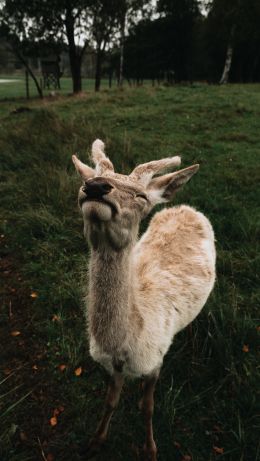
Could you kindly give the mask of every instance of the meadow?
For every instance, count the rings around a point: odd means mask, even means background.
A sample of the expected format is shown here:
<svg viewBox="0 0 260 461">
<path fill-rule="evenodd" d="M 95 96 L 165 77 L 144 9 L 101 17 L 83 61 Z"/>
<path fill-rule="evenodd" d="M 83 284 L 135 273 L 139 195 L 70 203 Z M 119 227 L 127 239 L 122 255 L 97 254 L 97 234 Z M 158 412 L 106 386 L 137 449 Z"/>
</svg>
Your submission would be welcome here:
<svg viewBox="0 0 260 461">
<path fill-rule="evenodd" d="M 104 90 L 97 94 L 90 91 L 77 97 L 65 96 L 27 101 L 20 98 L 0 101 L 1 215 L 1 254 L 0 269 L 4 284 L 1 289 L 0 336 L 0 461 L 79 461 L 80 449 L 91 436 L 101 413 L 106 390 L 107 375 L 88 355 L 83 299 L 88 257 L 88 246 L 83 237 L 82 220 L 77 205 L 77 193 L 80 183 L 71 163 L 71 154 L 76 153 L 86 162 L 92 141 L 98 137 L 105 141 L 108 154 L 119 172 L 129 172 L 137 163 L 178 154 L 182 156 L 183 167 L 200 162 L 200 170 L 176 197 L 175 203 L 187 203 L 205 213 L 210 219 L 215 230 L 217 251 L 217 278 L 215 288 L 203 310 L 193 324 L 177 335 L 165 360 L 157 387 L 154 426 L 160 461 L 255 461 L 260 459 L 259 424 L 257 417 L 257 338 L 260 328 L 257 319 L 259 300 L 259 258 L 258 245 L 259 197 L 256 186 L 259 178 L 260 132 L 260 85 L 241 85 L 213 86 L 195 84 L 191 86 L 131 88 Z M 138 459 L 144 436 L 143 422 L 137 404 L 140 393 L 140 381 L 128 381 L 112 422 L 109 440 L 96 461 L 129 461 Z M 142 231 L 148 225 L 149 217 L 143 224 Z"/>
<path fill-rule="evenodd" d="M 17 98 L 26 98 L 26 89 L 25 76 L 21 74 L 14 74 L 12 75 L 0 75 L 0 100 L 6 99 Z M 58 95 L 67 95 L 72 92 L 72 79 L 67 77 L 62 77 L 60 80 L 60 89 L 53 90 L 52 86 L 49 90 L 48 88 L 43 89 L 43 95 L 47 97 L 54 92 Z M 94 79 L 90 79 L 82 78 L 82 91 L 93 91 L 95 83 Z M 38 96 L 37 90 L 35 85 L 31 77 L 29 77 L 29 95 L 30 99 Z M 108 80 L 101 80 L 102 88 L 108 88 Z M 39 84 L 42 76 L 38 75 L 37 76 Z M 112 86 L 116 86 L 115 80 Z"/>
</svg>

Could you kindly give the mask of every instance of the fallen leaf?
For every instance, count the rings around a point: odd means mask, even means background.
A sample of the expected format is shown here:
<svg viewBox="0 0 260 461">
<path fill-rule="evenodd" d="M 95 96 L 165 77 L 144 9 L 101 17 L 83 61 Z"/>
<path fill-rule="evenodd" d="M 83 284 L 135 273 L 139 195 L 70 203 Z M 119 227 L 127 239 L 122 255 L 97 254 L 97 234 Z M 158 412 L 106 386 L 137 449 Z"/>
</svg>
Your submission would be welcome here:
<svg viewBox="0 0 260 461">
<path fill-rule="evenodd" d="M 54 417 L 50 418 L 50 424 L 52 427 L 57 425 L 58 421 L 57 422 L 57 417 L 56 416 L 52 416 Z"/>
<path fill-rule="evenodd" d="M 191 461 L 192 459 L 193 458 L 189 455 L 184 455 L 182 459 L 182 461 Z"/>
<path fill-rule="evenodd" d="M 245 353 L 249 352 L 249 346 L 245 344 L 244 344 L 242 349 L 244 353 L 245 351 Z"/>
<path fill-rule="evenodd" d="M 12 331 L 11 334 L 13 337 L 19 336 L 21 333 L 20 331 L 16 330 L 14 331 Z"/>
<path fill-rule="evenodd" d="M 38 366 L 37 365 L 33 365 L 32 368 L 34 370 L 38 370 Z"/>
<path fill-rule="evenodd" d="M 77 367 L 79 368 L 75 369 L 75 372 L 74 372 L 76 376 L 80 376 L 82 373 L 82 367 Z"/>
<path fill-rule="evenodd" d="M 37 298 L 38 296 L 39 295 L 35 292 L 32 292 L 30 295 L 31 298 Z"/>
<path fill-rule="evenodd" d="M 61 405 L 58 407 L 60 412 L 63 412 L 65 410 L 64 406 Z"/>
<path fill-rule="evenodd" d="M 260 331 L 260 326 L 256 326 L 258 327 L 256 328 L 259 333 Z"/>
<path fill-rule="evenodd" d="M 224 452 L 224 448 L 215 446 L 213 446 L 213 451 L 214 449 L 215 453 L 219 454 L 223 454 Z"/>
<path fill-rule="evenodd" d="M 58 408 L 55 408 L 53 412 L 53 416 L 55 417 L 59 415 L 60 412 Z"/>
<path fill-rule="evenodd" d="M 55 314 L 54 314 L 52 318 L 53 323 L 54 322 L 57 321 L 57 322 L 61 320 L 59 316 Z"/>
<path fill-rule="evenodd" d="M 59 370 L 63 372 L 67 367 L 65 364 L 61 364 L 60 366 L 59 364 Z"/>
</svg>

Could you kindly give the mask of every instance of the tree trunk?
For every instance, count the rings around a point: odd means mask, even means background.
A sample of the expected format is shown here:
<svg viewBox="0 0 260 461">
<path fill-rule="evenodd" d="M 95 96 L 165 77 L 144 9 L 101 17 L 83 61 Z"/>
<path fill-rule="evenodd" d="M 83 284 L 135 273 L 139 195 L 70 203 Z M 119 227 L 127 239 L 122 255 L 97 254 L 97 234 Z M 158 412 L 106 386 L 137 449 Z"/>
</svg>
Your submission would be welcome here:
<svg viewBox="0 0 260 461">
<path fill-rule="evenodd" d="M 225 84 L 228 83 L 229 78 L 229 74 L 232 62 L 233 50 L 233 46 L 230 44 L 229 43 L 227 50 L 225 63 L 222 75 L 219 83 L 221 84 Z"/>
<path fill-rule="evenodd" d="M 113 70 L 111 67 L 109 70 L 109 88 L 112 88 L 112 84 L 113 74 Z"/>
<path fill-rule="evenodd" d="M 28 64 L 26 60 L 19 51 L 16 47 L 12 47 L 13 52 L 14 52 L 17 57 L 21 62 L 24 66 L 29 75 L 31 76 L 34 82 L 38 92 L 39 97 L 42 98 L 43 98 L 43 93 L 41 88 L 38 82 L 36 77 L 31 69 Z"/>
<path fill-rule="evenodd" d="M 124 12 L 122 16 L 120 27 L 120 57 L 119 74 L 118 85 L 121 86 L 123 85 L 123 75 L 124 55 L 124 50 L 125 32 L 126 12 Z"/>
<path fill-rule="evenodd" d="M 219 82 L 221 84 L 227 84 L 229 80 L 229 73 L 231 68 L 233 55 L 233 44 L 234 40 L 235 26 L 233 25 L 231 29 L 229 41 L 228 43 L 226 56 L 225 63 L 223 71 L 221 78 Z"/>
<path fill-rule="evenodd" d="M 74 30 L 74 18 L 71 9 L 67 7 L 66 14 L 65 23 L 66 31 L 69 47 L 69 55 L 71 72 L 73 83 L 73 94 L 81 92 L 82 88 L 81 73 L 81 69 L 82 55 L 78 51 L 75 43 Z"/>
<path fill-rule="evenodd" d="M 71 60 L 71 69 L 73 84 L 73 92 L 74 94 L 78 93 L 82 91 L 82 87 L 81 68 L 81 60 L 78 55 L 76 58 Z"/>
<path fill-rule="evenodd" d="M 28 99 L 30 98 L 29 91 L 29 74 L 27 70 L 25 72 L 26 88 L 26 98 Z"/>
<path fill-rule="evenodd" d="M 96 58 L 96 63 L 95 80 L 95 91 L 99 91 L 100 90 L 101 78 L 101 73 L 102 55 L 102 50 L 99 48 L 98 47 Z"/>
</svg>

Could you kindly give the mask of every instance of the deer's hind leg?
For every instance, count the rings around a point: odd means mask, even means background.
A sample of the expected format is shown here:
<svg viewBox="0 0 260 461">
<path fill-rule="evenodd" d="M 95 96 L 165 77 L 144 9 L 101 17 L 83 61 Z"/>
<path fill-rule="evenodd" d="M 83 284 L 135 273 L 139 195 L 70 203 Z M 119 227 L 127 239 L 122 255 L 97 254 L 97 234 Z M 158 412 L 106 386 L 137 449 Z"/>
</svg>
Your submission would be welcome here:
<svg viewBox="0 0 260 461">
<path fill-rule="evenodd" d="M 153 433 L 153 429 L 152 420 L 154 408 L 154 392 L 155 388 L 159 375 L 159 371 L 158 371 L 152 375 L 145 378 L 143 384 L 143 396 L 140 402 L 140 408 L 142 411 L 144 417 L 146 434 L 145 442 L 144 447 L 144 461 L 157 461 L 157 448 L 154 440 Z"/>
<path fill-rule="evenodd" d="M 124 380 L 122 373 L 116 372 L 111 378 L 108 386 L 106 398 L 105 403 L 105 407 L 103 415 L 98 425 L 95 433 L 89 444 L 85 453 L 84 454 L 86 460 L 94 456 L 99 452 L 107 437 L 110 421 L 116 407 L 119 401 L 121 392 L 123 386 Z"/>
</svg>

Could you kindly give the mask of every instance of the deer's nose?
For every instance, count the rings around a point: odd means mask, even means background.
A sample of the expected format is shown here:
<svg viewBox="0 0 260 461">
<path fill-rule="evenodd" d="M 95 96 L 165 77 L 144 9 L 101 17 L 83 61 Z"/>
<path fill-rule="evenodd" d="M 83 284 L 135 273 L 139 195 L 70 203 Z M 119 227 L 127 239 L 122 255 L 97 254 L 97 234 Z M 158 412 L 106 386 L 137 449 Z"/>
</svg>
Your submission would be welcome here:
<svg viewBox="0 0 260 461">
<path fill-rule="evenodd" d="M 104 195 L 109 193 L 113 187 L 107 182 L 105 181 L 99 181 L 93 180 L 91 181 L 87 181 L 84 186 L 82 190 L 86 193 L 88 198 L 98 199 L 102 197 Z"/>
</svg>

